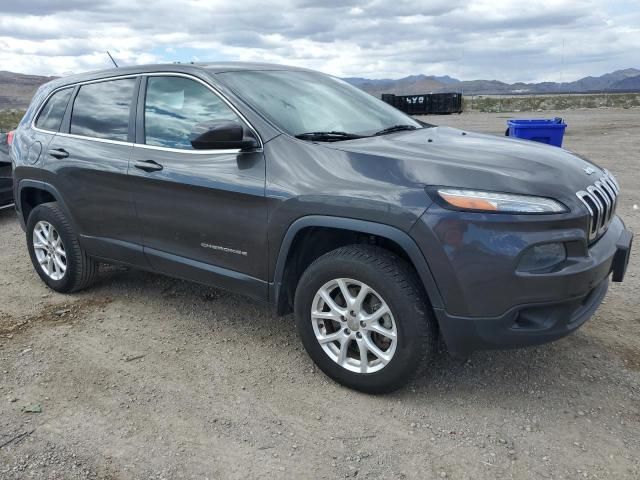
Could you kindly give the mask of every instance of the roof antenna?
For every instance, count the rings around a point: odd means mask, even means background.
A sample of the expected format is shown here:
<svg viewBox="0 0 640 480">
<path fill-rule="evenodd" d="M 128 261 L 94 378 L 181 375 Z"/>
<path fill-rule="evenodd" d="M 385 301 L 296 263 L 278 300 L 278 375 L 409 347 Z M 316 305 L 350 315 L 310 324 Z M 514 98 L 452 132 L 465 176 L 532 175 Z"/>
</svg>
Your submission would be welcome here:
<svg viewBox="0 0 640 480">
<path fill-rule="evenodd" d="M 119 69 L 118 65 L 108 50 L 107 52 L 106 52 L 111 60 L 117 69 L 118 67 Z"/>
</svg>

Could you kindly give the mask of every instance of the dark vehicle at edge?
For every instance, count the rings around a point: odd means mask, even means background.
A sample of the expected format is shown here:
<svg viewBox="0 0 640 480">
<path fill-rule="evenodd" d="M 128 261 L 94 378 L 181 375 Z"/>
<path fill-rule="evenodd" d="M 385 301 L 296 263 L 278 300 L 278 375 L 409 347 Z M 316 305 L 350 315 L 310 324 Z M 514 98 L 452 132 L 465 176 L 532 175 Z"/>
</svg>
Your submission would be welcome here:
<svg viewBox="0 0 640 480">
<path fill-rule="evenodd" d="M 95 278 L 99 262 L 114 262 L 220 287 L 271 303 L 279 314 L 295 312 L 297 329 L 308 354 L 327 375 L 349 387 L 372 393 L 395 390 L 407 381 L 427 355 L 433 354 L 440 335 L 453 355 L 464 356 L 477 349 L 520 347 L 552 341 L 571 333 L 589 319 L 605 297 L 610 280 L 623 281 L 633 237 L 615 213 L 620 187 L 611 173 L 561 148 L 424 124 L 334 77 L 303 69 L 264 64 L 220 63 L 201 65 L 161 65 L 124 68 L 58 79 L 40 87 L 16 132 L 11 151 L 16 207 L 35 269 L 47 286 L 64 293 L 86 288 Z"/>
<path fill-rule="evenodd" d="M 13 133 L 11 132 L 8 133 L 0 132 L 0 209 L 6 208 L 13 204 L 13 191 L 12 168 L 9 156 L 9 143 Z"/>
</svg>

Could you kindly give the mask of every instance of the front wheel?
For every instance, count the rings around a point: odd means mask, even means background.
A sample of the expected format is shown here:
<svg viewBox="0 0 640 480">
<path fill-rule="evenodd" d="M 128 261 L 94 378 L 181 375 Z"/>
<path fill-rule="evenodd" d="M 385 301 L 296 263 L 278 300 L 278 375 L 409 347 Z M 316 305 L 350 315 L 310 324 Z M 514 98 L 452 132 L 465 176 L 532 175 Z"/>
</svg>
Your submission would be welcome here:
<svg viewBox="0 0 640 480">
<path fill-rule="evenodd" d="M 313 360 L 324 373 L 345 386 L 370 393 L 382 393 L 392 391 L 404 385 L 419 367 L 425 357 L 435 350 L 436 328 L 425 294 L 415 274 L 406 261 L 386 250 L 372 246 L 352 245 L 329 252 L 318 259 L 304 272 L 296 289 L 295 306 L 297 329 L 307 351 Z"/>
</svg>

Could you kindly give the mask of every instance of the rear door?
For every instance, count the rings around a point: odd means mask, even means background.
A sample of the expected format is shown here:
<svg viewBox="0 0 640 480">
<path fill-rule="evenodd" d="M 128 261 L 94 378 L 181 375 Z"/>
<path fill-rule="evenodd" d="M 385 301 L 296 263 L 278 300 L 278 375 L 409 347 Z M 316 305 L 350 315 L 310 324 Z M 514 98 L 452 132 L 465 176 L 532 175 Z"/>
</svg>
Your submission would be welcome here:
<svg viewBox="0 0 640 480">
<path fill-rule="evenodd" d="M 150 75 L 142 85 L 138 107 L 137 130 L 138 136 L 132 157 L 130 174 L 134 179 L 135 203 L 147 258 L 154 268 L 168 274 L 220 286 L 260 298 L 267 297 L 267 240 L 266 235 L 267 213 L 265 194 L 265 164 L 263 152 L 241 153 L 237 150 L 193 150 L 189 139 L 193 126 L 203 122 L 217 120 L 231 120 L 248 125 L 222 98 L 203 82 L 194 78 L 175 75 Z"/>
<path fill-rule="evenodd" d="M 71 108 L 67 110 L 61 131 L 50 143 L 46 156 L 46 168 L 53 173 L 52 180 L 63 196 L 81 235 L 81 241 L 89 253 L 102 257 L 134 264 L 145 265 L 128 174 L 129 160 L 131 155 L 134 135 L 135 101 L 139 79 L 134 76 L 130 77 L 103 80 L 82 84 L 74 90 Z"/>
</svg>

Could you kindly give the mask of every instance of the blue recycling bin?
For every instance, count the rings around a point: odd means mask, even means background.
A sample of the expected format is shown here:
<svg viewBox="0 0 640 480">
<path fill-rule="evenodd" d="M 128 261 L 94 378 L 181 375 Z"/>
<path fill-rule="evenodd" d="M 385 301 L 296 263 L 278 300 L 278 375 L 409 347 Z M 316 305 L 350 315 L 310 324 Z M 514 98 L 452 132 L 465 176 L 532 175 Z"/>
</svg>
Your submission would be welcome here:
<svg viewBox="0 0 640 480">
<path fill-rule="evenodd" d="M 562 118 L 557 117 L 553 119 L 520 119 L 508 120 L 508 136 L 535 141 L 559 147 L 561 147 L 565 129 L 567 125 Z"/>
</svg>

